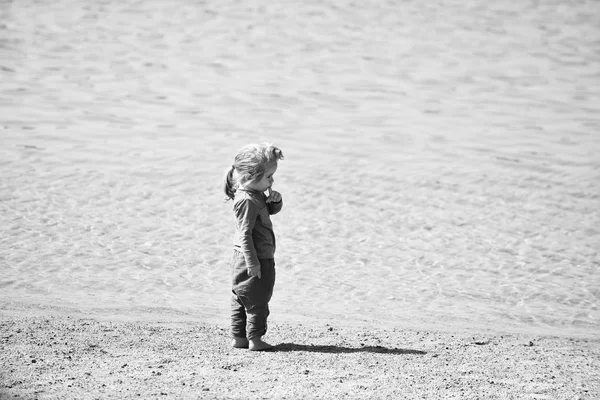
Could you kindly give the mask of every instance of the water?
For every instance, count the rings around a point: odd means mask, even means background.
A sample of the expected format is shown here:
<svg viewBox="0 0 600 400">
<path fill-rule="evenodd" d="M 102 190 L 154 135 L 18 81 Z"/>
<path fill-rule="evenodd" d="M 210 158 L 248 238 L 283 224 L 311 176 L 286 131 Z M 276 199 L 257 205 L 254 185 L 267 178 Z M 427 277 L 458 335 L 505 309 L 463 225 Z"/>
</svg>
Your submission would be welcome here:
<svg viewBox="0 0 600 400">
<path fill-rule="evenodd" d="M 268 140 L 282 147 L 286 158 L 279 166 L 275 187 L 284 195 L 284 211 L 273 218 L 278 238 L 278 277 L 272 307 L 274 320 L 321 321 L 350 323 L 596 336 L 600 325 L 600 231 L 600 50 L 599 9 L 595 1 L 484 2 L 480 1 L 390 2 L 370 1 L 283 2 L 85 1 L 0 1 L 0 301 L 128 312 L 163 309 L 206 320 L 227 318 L 232 214 L 219 189 L 222 176 L 241 144 Z"/>
</svg>

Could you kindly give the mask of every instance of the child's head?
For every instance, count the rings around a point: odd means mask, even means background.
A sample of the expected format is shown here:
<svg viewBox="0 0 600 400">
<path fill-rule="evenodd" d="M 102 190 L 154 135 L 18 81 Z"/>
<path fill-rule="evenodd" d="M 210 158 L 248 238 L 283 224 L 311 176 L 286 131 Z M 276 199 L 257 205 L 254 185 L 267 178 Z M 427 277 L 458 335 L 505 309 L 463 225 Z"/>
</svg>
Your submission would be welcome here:
<svg viewBox="0 0 600 400">
<path fill-rule="evenodd" d="M 239 150 L 235 158 L 234 164 L 228 169 L 224 181 L 224 192 L 228 199 L 234 199 L 236 189 L 242 185 L 254 186 L 260 190 L 266 190 L 265 183 L 266 179 L 272 179 L 264 175 L 266 171 L 272 174 L 276 168 L 278 160 L 283 159 L 283 154 L 280 149 L 268 143 L 261 144 L 251 144 L 246 146 Z"/>
</svg>

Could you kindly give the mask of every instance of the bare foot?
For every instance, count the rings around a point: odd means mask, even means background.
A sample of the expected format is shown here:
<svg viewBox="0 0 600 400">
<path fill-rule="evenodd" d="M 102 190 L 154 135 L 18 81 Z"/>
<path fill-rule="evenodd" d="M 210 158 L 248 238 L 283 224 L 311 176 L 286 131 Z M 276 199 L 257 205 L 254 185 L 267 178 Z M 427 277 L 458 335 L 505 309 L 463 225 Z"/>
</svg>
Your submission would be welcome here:
<svg viewBox="0 0 600 400">
<path fill-rule="evenodd" d="M 262 341 L 261 337 L 257 337 L 259 338 L 254 338 L 249 340 L 249 349 L 252 351 L 263 351 L 272 350 L 273 346 L 263 341 Z"/>
<path fill-rule="evenodd" d="M 231 346 L 235 348 L 247 348 L 249 347 L 249 343 L 248 339 L 244 338 L 242 338 L 234 337 L 231 342 Z"/>
</svg>

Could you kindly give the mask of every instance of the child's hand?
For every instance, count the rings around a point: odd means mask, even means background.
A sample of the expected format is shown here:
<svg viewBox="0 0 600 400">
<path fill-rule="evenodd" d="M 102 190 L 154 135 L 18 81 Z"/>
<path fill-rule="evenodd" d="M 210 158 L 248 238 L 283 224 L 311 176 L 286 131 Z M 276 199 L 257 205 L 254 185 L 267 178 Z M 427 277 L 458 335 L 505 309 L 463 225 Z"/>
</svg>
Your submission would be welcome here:
<svg viewBox="0 0 600 400">
<path fill-rule="evenodd" d="M 255 266 L 257 267 L 253 267 L 247 268 L 247 273 L 249 277 L 257 276 L 260 280 L 261 276 L 261 270 L 260 266 Z"/>
<path fill-rule="evenodd" d="M 267 198 L 266 202 L 268 203 L 272 202 L 276 203 L 281 201 L 282 199 L 282 197 L 280 193 L 276 191 L 272 191 L 271 187 L 267 190 L 269 191 L 269 195 Z"/>
</svg>

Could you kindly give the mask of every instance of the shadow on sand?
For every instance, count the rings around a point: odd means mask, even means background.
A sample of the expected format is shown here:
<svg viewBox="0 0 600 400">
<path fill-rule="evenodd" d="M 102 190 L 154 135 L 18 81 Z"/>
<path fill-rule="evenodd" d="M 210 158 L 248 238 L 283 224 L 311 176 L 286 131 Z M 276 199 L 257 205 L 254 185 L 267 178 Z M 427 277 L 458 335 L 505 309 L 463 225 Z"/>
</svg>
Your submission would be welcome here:
<svg viewBox="0 0 600 400">
<path fill-rule="evenodd" d="M 365 352 L 380 353 L 402 355 L 424 355 L 428 352 L 418 350 L 390 348 L 379 346 L 364 346 L 355 348 L 331 345 L 303 345 L 291 343 L 283 343 L 276 345 L 273 351 L 280 352 L 306 351 L 307 352 L 338 353 L 356 353 Z"/>
</svg>

